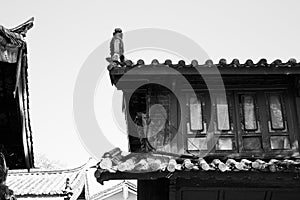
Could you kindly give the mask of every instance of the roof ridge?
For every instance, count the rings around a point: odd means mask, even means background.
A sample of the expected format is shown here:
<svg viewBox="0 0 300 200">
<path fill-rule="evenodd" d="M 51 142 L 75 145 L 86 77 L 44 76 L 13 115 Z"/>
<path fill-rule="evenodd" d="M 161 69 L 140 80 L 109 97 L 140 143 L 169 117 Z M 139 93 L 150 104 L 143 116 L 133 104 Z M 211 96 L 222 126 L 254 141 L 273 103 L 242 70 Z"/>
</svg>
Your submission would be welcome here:
<svg viewBox="0 0 300 200">
<path fill-rule="evenodd" d="M 74 172 L 82 170 L 88 167 L 88 163 L 90 162 L 86 162 L 86 163 L 78 167 L 67 169 L 52 169 L 54 170 L 48 169 L 43 169 L 33 168 L 29 171 L 26 169 L 21 169 L 14 170 L 16 169 L 10 170 L 8 171 L 8 175 L 25 174 L 30 174 L 47 173 L 63 173 Z"/>
<path fill-rule="evenodd" d="M 17 34 L 22 34 L 26 35 L 26 32 L 33 27 L 34 17 L 32 17 L 23 23 L 13 28 L 9 29 L 12 32 L 19 33 Z"/>
</svg>

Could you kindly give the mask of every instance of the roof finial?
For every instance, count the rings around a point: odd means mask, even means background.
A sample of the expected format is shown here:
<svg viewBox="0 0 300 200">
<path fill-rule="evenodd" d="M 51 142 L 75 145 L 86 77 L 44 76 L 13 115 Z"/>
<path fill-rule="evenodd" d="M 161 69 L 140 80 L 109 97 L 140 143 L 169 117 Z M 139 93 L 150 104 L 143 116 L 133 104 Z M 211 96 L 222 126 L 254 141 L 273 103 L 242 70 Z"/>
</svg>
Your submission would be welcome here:
<svg viewBox="0 0 300 200">
<path fill-rule="evenodd" d="M 67 200 L 68 200 L 72 197 L 73 193 L 72 189 L 70 185 L 70 180 L 71 179 L 67 178 L 65 183 L 65 187 L 64 191 L 63 191 L 65 195 L 64 199 Z"/>
</svg>

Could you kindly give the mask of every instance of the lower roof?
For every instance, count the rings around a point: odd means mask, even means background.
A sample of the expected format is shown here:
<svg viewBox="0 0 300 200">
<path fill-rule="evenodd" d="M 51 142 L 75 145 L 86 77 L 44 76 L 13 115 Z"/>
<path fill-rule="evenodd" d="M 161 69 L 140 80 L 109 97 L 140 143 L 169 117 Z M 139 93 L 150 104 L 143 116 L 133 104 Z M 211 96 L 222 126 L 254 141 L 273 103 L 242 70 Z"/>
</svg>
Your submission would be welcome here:
<svg viewBox="0 0 300 200">
<path fill-rule="evenodd" d="M 182 157 L 166 154 L 154 153 L 131 153 L 125 156 L 108 157 L 103 159 L 98 163 L 98 167 L 95 176 L 97 180 L 100 184 L 105 184 L 104 181 L 111 180 L 136 179 L 141 180 L 153 180 L 162 178 L 175 179 L 190 179 L 194 178 L 203 180 L 208 183 L 212 183 L 216 180 L 246 184 L 266 186 L 272 186 L 285 187 L 291 184 L 295 187 L 300 187 L 299 177 L 300 167 L 300 160 L 294 157 L 278 159 L 235 159 L 231 158 L 225 159 L 217 159 L 201 158 L 194 156 Z M 246 178 L 249 182 L 245 183 Z"/>
<path fill-rule="evenodd" d="M 115 180 L 107 182 L 104 186 L 99 184 L 96 180 L 94 174 L 96 169 L 91 167 L 95 162 L 91 160 L 84 165 L 73 169 L 51 170 L 32 169 L 28 172 L 27 170 L 9 170 L 6 184 L 9 188 L 14 191 L 14 195 L 19 199 L 24 199 L 33 198 L 38 199 L 40 198 L 44 200 L 47 199 L 51 200 L 58 199 L 63 199 L 65 195 L 66 180 L 69 179 L 70 186 L 73 192 L 72 199 L 76 199 L 84 190 L 86 200 L 104 199 L 121 192 L 126 192 L 136 196 L 137 192 L 137 184 L 135 180 Z"/>
<path fill-rule="evenodd" d="M 14 194 L 18 197 L 41 197 L 60 196 L 64 195 L 64 192 L 66 184 L 66 179 L 69 178 L 70 180 L 70 184 L 72 189 L 76 189 L 78 188 L 81 192 L 83 188 L 85 179 L 85 174 L 86 165 L 73 169 L 59 170 L 48 171 L 36 169 L 32 169 L 29 173 L 27 170 L 9 170 L 7 179 L 6 184 L 10 189 L 14 191 Z"/>
</svg>

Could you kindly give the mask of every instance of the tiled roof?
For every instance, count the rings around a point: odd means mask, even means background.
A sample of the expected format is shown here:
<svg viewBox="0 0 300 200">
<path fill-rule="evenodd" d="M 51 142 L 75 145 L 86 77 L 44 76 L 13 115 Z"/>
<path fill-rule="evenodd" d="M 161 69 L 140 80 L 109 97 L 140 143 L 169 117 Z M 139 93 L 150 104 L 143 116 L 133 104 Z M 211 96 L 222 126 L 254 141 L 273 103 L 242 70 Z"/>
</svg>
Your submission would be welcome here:
<svg viewBox="0 0 300 200">
<path fill-rule="evenodd" d="M 125 61 L 124 63 L 114 64 L 109 66 L 108 69 L 111 70 L 111 69 L 121 67 L 130 68 L 146 66 L 167 66 L 175 68 L 194 67 L 200 66 L 203 67 L 210 67 L 214 65 L 221 68 L 228 67 L 236 68 L 251 67 L 255 68 L 256 67 L 276 67 L 274 68 L 283 67 L 300 67 L 300 63 L 296 59 L 292 58 L 285 62 L 279 59 L 273 60 L 275 61 L 269 62 L 264 58 L 260 59 L 256 64 L 253 60 L 249 59 L 244 63 L 241 63 L 238 59 L 234 59 L 230 62 L 227 62 L 227 60 L 223 58 L 219 60 L 220 61 L 214 63 L 211 59 L 207 60 L 203 63 L 198 63 L 198 61 L 197 60 L 193 60 L 189 63 L 188 63 L 183 60 L 179 60 L 178 63 L 174 63 L 170 60 L 168 59 L 163 62 L 159 62 L 157 59 L 153 59 L 151 63 L 147 64 L 141 59 L 139 60 L 135 63 L 130 60 Z"/>
<path fill-rule="evenodd" d="M 284 62 L 278 59 L 272 62 L 269 62 L 265 59 L 261 59 L 256 63 L 249 59 L 244 63 L 241 63 L 237 58 L 228 63 L 225 59 L 220 59 L 220 61 L 215 64 L 212 60 L 208 60 L 203 63 L 198 63 L 198 60 L 192 60 L 189 64 L 183 60 L 181 60 L 177 63 L 173 63 L 170 59 L 163 62 L 159 62 L 158 60 L 154 59 L 151 63 L 147 64 L 142 60 L 139 60 L 135 63 L 129 60 L 128 60 L 123 63 L 112 63 L 106 68 L 109 70 L 112 84 L 115 84 L 122 75 L 131 70 L 131 75 L 166 75 L 179 74 L 175 71 L 181 72 L 179 73 L 186 75 L 192 74 L 191 75 L 202 73 L 205 74 L 212 74 L 212 75 L 220 73 L 226 75 L 226 74 L 231 75 L 243 74 L 247 75 L 254 74 L 262 74 L 260 75 L 275 74 L 285 75 L 294 74 L 300 74 L 300 62 L 297 62 L 296 59 L 289 59 L 288 61 Z M 175 70 L 170 70 L 169 68 L 173 69 Z"/>
<path fill-rule="evenodd" d="M 90 159 L 85 165 L 74 169 L 54 170 L 48 170 L 33 169 L 29 172 L 26 170 L 9 170 L 6 184 L 14 193 L 17 198 L 47 198 L 64 197 L 65 195 L 66 180 L 69 179 L 69 181 L 72 193 L 71 200 L 77 199 L 84 189 L 85 193 L 85 198 L 88 200 L 104 199 L 123 191 L 125 189 L 132 194 L 136 196 L 137 190 L 136 181 L 118 180 L 109 181 L 104 186 L 99 184 L 96 180 L 94 175 L 95 169 L 90 167 L 96 164 L 96 162 Z"/>
<path fill-rule="evenodd" d="M 189 158 L 185 159 L 181 158 L 177 158 L 170 156 L 157 154 L 155 153 L 146 153 L 142 154 L 136 153 L 132 153 L 122 158 L 117 158 L 120 160 L 116 162 L 114 158 L 106 158 L 101 160 L 98 164 L 98 169 L 101 171 L 106 170 L 112 172 L 120 171 L 123 172 L 136 172 L 143 171 L 147 172 L 160 171 L 168 171 L 172 172 L 169 167 L 172 165 L 172 169 L 175 171 L 188 170 L 219 171 L 223 172 L 228 171 L 252 171 L 254 170 L 267 172 L 268 171 L 272 172 L 281 171 L 295 171 L 300 172 L 300 159 L 273 159 L 265 160 L 257 159 L 253 160 L 243 159 L 234 159 L 230 158 L 223 160 L 217 159 L 193 158 Z M 107 165 L 107 164 L 103 162 L 112 163 Z"/>
<path fill-rule="evenodd" d="M 195 178 L 214 183 L 216 180 L 221 181 L 232 181 L 236 183 L 244 183 L 245 178 L 251 185 L 261 185 L 268 184 L 275 187 L 291 184 L 300 188 L 299 176 L 300 168 L 300 160 L 295 158 L 283 159 L 279 160 L 275 159 L 264 160 L 256 159 L 225 159 L 199 158 L 192 156 L 176 157 L 164 154 L 152 153 L 139 154 L 135 153 L 124 156 L 116 155 L 112 157 L 104 157 L 97 165 L 97 169 L 94 175 L 99 183 L 105 185 L 104 181 L 131 179 L 146 180 L 152 180 L 162 178 L 176 179 L 181 178 L 188 179 Z"/>
<path fill-rule="evenodd" d="M 22 197 L 39 196 L 43 197 L 52 196 L 60 196 L 64 195 L 64 191 L 66 183 L 66 179 L 69 178 L 71 187 L 74 190 L 78 190 L 82 191 L 84 185 L 85 175 L 85 165 L 78 168 L 65 170 L 58 170 L 48 171 L 33 169 L 29 172 L 26 170 L 11 170 L 9 171 L 6 183 L 7 186 L 14 191 L 14 194 L 18 197 Z"/>
<path fill-rule="evenodd" d="M 135 63 L 129 60 L 122 63 L 110 63 L 107 68 L 109 72 L 112 84 L 116 85 L 122 76 L 127 73 L 127 75 L 135 75 L 131 78 L 135 79 L 139 79 L 142 75 L 144 81 L 151 80 L 151 78 L 157 78 L 157 75 L 166 76 L 174 75 L 178 75 L 178 72 L 184 76 L 204 74 L 207 75 L 212 75 L 212 76 L 221 74 L 222 75 L 236 76 L 243 75 L 278 75 L 282 76 L 293 75 L 300 75 L 300 62 L 297 62 L 296 59 L 289 59 L 288 61 L 284 62 L 278 59 L 269 63 L 266 59 L 261 59 L 256 63 L 249 58 L 245 63 L 241 63 L 237 58 L 228 63 L 225 59 L 220 59 L 219 62 L 214 63 L 211 59 L 201 63 L 196 60 L 193 60 L 188 63 L 181 59 L 178 63 L 174 63 L 170 60 L 166 60 L 163 62 L 159 62 L 158 60 L 154 59 L 151 63 L 147 64 L 143 60 L 139 60 Z M 121 82 L 128 79 L 129 76 L 126 76 Z"/>
</svg>

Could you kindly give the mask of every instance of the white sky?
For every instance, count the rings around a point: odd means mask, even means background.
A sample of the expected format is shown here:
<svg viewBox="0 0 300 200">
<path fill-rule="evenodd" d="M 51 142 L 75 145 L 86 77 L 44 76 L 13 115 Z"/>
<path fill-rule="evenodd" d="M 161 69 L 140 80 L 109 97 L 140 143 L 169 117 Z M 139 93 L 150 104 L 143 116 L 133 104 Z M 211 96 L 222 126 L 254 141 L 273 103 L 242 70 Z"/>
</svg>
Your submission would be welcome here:
<svg viewBox="0 0 300 200">
<path fill-rule="evenodd" d="M 160 28 L 172 30 L 187 36 L 195 41 L 208 53 L 209 57 L 216 61 L 225 57 L 229 62 L 234 58 L 238 58 L 243 62 L 250 57 L 255 63 L 261 58 L 266 58 L 269 62 L 278 58 L 285 61 L 292 57 L 300 60 L 300 2 L 295 0 L 243 1 L 239 0 L 215 1 L 163 1 L 159 0 L 145 1 L 138 0 L 124 1 L 68 1 L 64 0 L 56 1 L 18 1 L 14 0 L 6 1 L 1 0 L 0 24 L 8 28 L 14 27 L 33 16 L 35 17 L 34 27 L 29 32 L 27 37 L 29 56 L 29 77 L 31 116 L 34 142 L 34 150 L 36 154 L 45 154 L 51 159 L 59 160 L 72 168 L 86 162 L 89 156 L 82 146 L 78 137 L 74 123 L 72 109 L 74 84 L 81 66 L 90 53 L 103 42 L 111 37 L 114 27 L 121 27 L 124 31 L 128 31 L 140 28 Z M 114 90 L 108 79 L 105 88 L 107 95 L 103 97 L 109 101 Z M 105 112 L 97 112 L 97 120 L 105 120 Z M 120 145 L 126 146 L 123 140 L 119 140 Z M 124 34 L 125 50 L 126 48 L 126 34 Z"/>
</svg>

